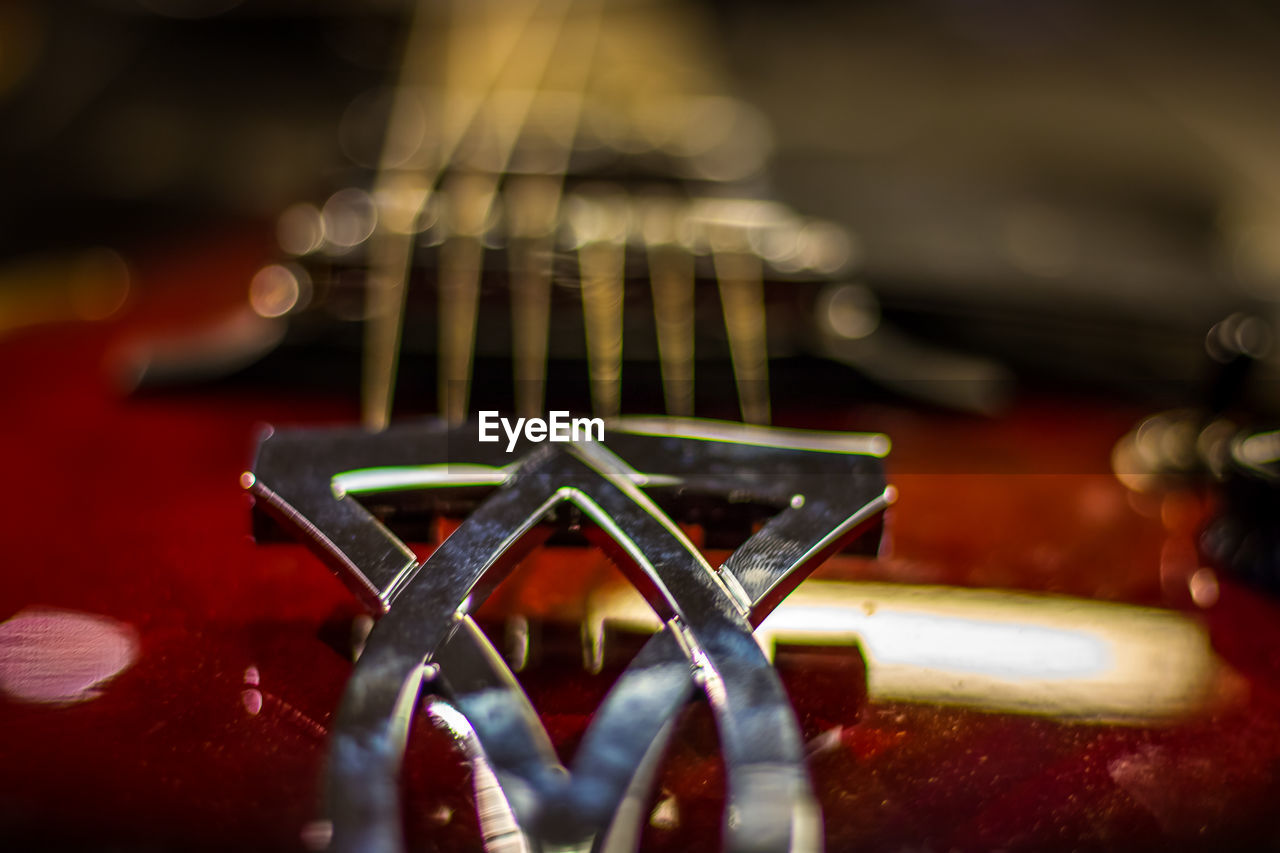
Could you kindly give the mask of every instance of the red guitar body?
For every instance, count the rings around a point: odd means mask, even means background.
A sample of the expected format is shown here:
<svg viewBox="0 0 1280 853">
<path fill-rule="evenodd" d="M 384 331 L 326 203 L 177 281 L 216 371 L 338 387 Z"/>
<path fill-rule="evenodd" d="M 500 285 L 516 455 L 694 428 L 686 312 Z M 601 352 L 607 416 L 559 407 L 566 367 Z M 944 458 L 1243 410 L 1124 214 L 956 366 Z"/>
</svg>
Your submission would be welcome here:
<svg viewBox="0 0 1280 853">
<path fill-rule="evenodd" d="M 136 299 L 117 322 L 28 328 L 0 341 L 0 394 L 9 479 L 0 516 L 0 635 L 0 834 L 9 849 L 301 849 L 316 809 L 329 729 L 351 666 L 347 639 L 360 607 L 316 557 L 299 545 L 257 544 L 250 536 L 248 500 L 237 481 L 252 459 L 258 426 L 352 423 L 356 405 L 346 397 L 210 389 L 132 396 L 118 392 L 107 368 L 137 332 L 180 329 L 228 308 L 269 250 L 257 236 L 237 236 L 155 256 L 137 272 Z M 1117 726 L 933 705 L 871 701 L 862 685 L 862 663 L 853 652 L 780 654 L 778 663 L 811 749 L 810 765 L 831 851 L 1263 849 L 1280 846 L 1273 808 L 1280 794 L 1280 613 L 1275 601 L 1200 570 L 1194 542 L 1207 507 L 1196 494 L 1132 494 L 1109 471 L 1111 447 L 1145 412 L 1096 401 L 1031 397 L 999 421 L 882 406 L 775 413 L 782 426 L 885 432 L 894 441 L 886 472 L 898 491 L 880 559 L 837 558 L 819 576 L 1047 592 L 1179 609 L 1203 622 L 1225 669 L 1218 701 L 1170 723 Z M 602 554 L 582 549 L 537 555 L 480 612 L 496 621 L 513 608 L 547 620 L 545 655 L 520 676 L 559 749 L 570 753 L 616 669 L 589 676 L 578 662 L 571 611 L 588 586 L 613 576 Z M 705 707 L 694 705 L 668 754 L 655 800 L 665 801 L 646 828 L 645 850 L 708 850 L 718 846 L 724 791 L 714 729 Z M 415 850 L 479 850 L 473 795 L 462 759 L 426 724 L 416 727 L 405 768 L 408 836 Z"/>
</svg>

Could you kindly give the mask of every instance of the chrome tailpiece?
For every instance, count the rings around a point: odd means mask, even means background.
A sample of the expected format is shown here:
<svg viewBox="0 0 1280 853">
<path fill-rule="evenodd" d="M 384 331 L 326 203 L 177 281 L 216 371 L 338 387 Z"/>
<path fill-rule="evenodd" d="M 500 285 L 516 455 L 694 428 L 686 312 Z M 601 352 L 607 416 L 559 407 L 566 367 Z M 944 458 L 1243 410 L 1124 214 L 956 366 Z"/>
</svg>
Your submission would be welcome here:
<svg viewBox="0 0 1280 853">
<path fill-rule="evenodd" d="M 505 445 L 478 441 L 477 425 L 430 421 L 400 425 L 378 433 L 349 429 L 272 432 L 264 437 L 244 484 L 254 497 L 261 538 L 275 525 L 300 538 L 331 566 L 376 619 L 342 697 L 331 741 L 321 824 L 331 850 L 400 852 L 404 847 L 398 777 L 414 712 L 424 702 L 432 718 L 451 731 L 485 789 L 481 825 L 487 849 L 636 849 L 642 824 L 635 803 L 647 798 L 676 714 L 700 692 L 716 719 L 727 775 L 725 849 L 736 851 L 818 850 L 822 843 L 821 819 L 806 768 L 800 732 L 781 683 L 751 632 L 806 575 L 836 549 L 858 546 L 875 550 L 882 513 L 890 498 L 880 461 L 889 449 L 884 436 L 803 432 L 693 420 L 625 418 L 609 422 L 603 442 Z M 569 769 L 562 766 L 532 705 L 507 664 L 470 616 L 517 563 L 547 537 L 564 528 L 579 529 L 615 561 L 663 623 L 621 675 L 595 714 Z M 679 525 L 706 521 L 712 508 L 746 522 L 747 540 L 718 567 L 710 566 Z M 420 561 L 397 534 L 434 515 L 458 515 L 464 519 L 427 559 Z M 379 519 L 367 505 L 396 508 Z"/>
</svg>

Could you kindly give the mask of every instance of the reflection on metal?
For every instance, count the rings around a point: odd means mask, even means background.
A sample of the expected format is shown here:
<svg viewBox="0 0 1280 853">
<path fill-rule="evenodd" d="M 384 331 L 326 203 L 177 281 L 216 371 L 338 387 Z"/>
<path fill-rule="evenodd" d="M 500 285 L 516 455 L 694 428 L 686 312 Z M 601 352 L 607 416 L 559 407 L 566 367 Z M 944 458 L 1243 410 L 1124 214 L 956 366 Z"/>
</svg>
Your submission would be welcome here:
<svg viewBox="0 0 1280 853">
<path fill-rule="evenodd" d="M 340 254 L 353 248 L 367 240 L 374 233 L 378 220 L 378 209 L 372 196 L 359 188 L 349 187 L 335 192 L 325 203 L 321 211 L 320 232 L 329 251 Z"/>
<path fill-rule="evenodd" d="M 502 467 L 460 464 L 423 465 L 419 466 L 396 466 L 341 472 L 332 478 L 334 495 L 340 498 L 348 494 L 354 495 L 418 489 L 499 486 L 509 481 L 519 471 L 519 465 L 515 463 Z M 679 485 L 679 480 L 668 477 L 646 475 L 629 470 L 626 475 L 633 484 L 643 487 L 649 485 Z"/>
<path fill-rule="evenodd" d="M 514 470 L 514 466 L 497 467 L 493 466 L 460 464 L 439 464 L 441 465 L 392 466 L 340 472 L 332 478 L 334 495 L 340 498 L 350 494 L 372 493 L 424 489 L 436 487 L 456 487 L 465 485 L 486 486 L 497 486 L 507 482 Z"/>
<path fill-rule="evenodd" d="M 305 255 L 320 249 L 324 243 L 324 219 L 321 211 L 311 204 L 301 203 L 290 206 L 277 219 L 277 241 L 283 251 L 293 255 Z"/>
<path fill-rule="evenodd" d="M 1216 573 L 1211 569 L 1202 567 L 1194 571 L 1188 581 L 1188 588 L 1193 602 L 1198 606 L 1206 609 L 1216 604 L 1220 595 L 1220 589 Z"/>
<path fill-rule="evenodd" d="M 1241 313 L 1234 313 L 1215 324 L 1206 335 L 1205 346 L 1207 352 L 1213 359 L 1222 363 L 1228 363 L 1243 356 L 1253 359 L 1265 359 L 1271 351 L 1273 342 L 1273 332 L 1271 326 L 1260 317 Z"/>
<path fill-rule="evenodd" d="M 770 656 L 777 645 L 857 645 L 866 660 L 869 694 L 873 699 L 939 703 L 987 710 L 1105 721 L 1139 722 L 1174 717 L 1203 709 L 1214 696 L 1225 669 L 1212 652 L 1205 629 L 1197 621 L 1176 612 L 1073 598 L 953 588 L 809 580 L 799 586 L 756 630 L 756 639 Z M 610 629 L 653 630 L 659 626 L 640 598 L 628 589 L 597 596 L 589 605 L 587 636 L 596 649 L 602 649 Z"/>
<path fill-rule="evenodd" d="M 809 850 L 819 845 L 820 821 L 804 768 L 804 748 L 780 683 L 749 635 L 804 574 L 875 521 L 889 499 L 876 457 L 860 451 L 885 445 L 857 435 L 845 445 L 825 434 L 803 449 L 796 434 L 769 446 L 770 430 L 738 426 L 736 432 L 754 443 L 735 443 L 727 426 L 698 435 L 691 421 L 675 421 L 667 434 L 652 420 L 640 434 L 616 424 L 603 444 L 521 446 L 520 462 L 476 440 L 476 427 L 430 423 L 370 434 L 357 430 L 269 435 L 261 447 L 254 474 L 243 480 L 263 510 L 292 529 L 326 558 L 380 619 L 368 637 L 337 716 L 326 791 L 336 849 L 401 850 L 397 774 L 414 708 L 425 689 L 465 716 L 523 835 L 553 846 L 584 845 L 599 837 L 609 850 L 628 849 L 646 818 L 642 803 L 675 714 L 700 688 L 717 718 L 725 755 L 731 816 L 725 833 L 730 849 Z M 583 738 L 570 774 L 558 761 L 545 732 L 505 661 L 467 616 L 525 553 L 552 532 L 549 524 L 575 524 L 586 518 L 665 623 L 615 684 Z M 351 486 L 377 486 L 376 470 L 391 472 L 386 482 L 403 489 L 413 469 L 428 488 L 414 499 L 474 510 L 425 562 L 419 563 L 402 543 L 349 497 Z M 704 502 L 754 503 L 776 514 L 720 567 L 708 566 L 663 507 L 683 514 Z"/>
<path fill-rule="evenodd" d="M 280 317 L 305 307 L 311 296 L 311 283 L 305 271 L 293 265 L 272 264 L 261 269 L 250 282 L 249 304 L 259 316 L 270 319 Z"/>
<path fill-rule="evenodd" d="M 464 715 L 445 702 L 434 701 L 427 704 L 427 712 L 430 718 L 448 732 L 467 759 L 471 769 L 476 806 L 482 837 L 483 849 L 488 853 L 525 853 L 533 848 L 520 829 L 505 793 L 486 757 L 483 749 L 474 731 Z"/>
<path fill-rule="evenodd" d="M 1280 431 L 1270 431 L 1253 434 L 1237 440 L 1233 449 L 1235 458 L 1242 463 L 1254 468 L 1260 468 L 1280 462 Z"/>
<path fill-rule="evenodd" d="M 859 340 L 873 333 L 880 324 L 880 306 L 871 291 L 864 285 L 843 283 L 826 287 L 819 297 L 817 309 L 819 316 L 824 317 L 829 331 L 843 340 Z"/>
<path fill-rule="evenodd" d="M 661 800 L 654 808 L 649 819 L 650 825 L 660 829 L 670 830 L 679 826 L 679 811 L 676 797 L 672 795 Z"/>
<path fill-rule="evenodd" d="M 1144 419 L 1117 442 L 1112 452 L 1111 463 L 1113 472 L 1119 481 L 1133 491 L 1145 493 L 1210 474 L 1221 479 L 1233 456 L 1238 463 L 1250 465 L 1247 453 L 1265 454 L 1266 433 L 1261 434 L 1253 444 L 1242 437 L 1239 427 L 1224 417 L 1208 418 L 1203 411 L 1180 409 L 1158 413 Z"/>
<path fill-rule="evenodd" d="M 701 419 L 625 417 L 612 421 L 609 431 L 618 430 L 628 434 L 654 437 L 669 436 L 707 442 L 711 441 L 758 447 L 837 454 L 850 454 L 883 458 L 890 452 L 891 444 L 889 437 L 878 433 L 843 433 L 798 429 L 768 428 L 731 422 Z"/>
</svg>

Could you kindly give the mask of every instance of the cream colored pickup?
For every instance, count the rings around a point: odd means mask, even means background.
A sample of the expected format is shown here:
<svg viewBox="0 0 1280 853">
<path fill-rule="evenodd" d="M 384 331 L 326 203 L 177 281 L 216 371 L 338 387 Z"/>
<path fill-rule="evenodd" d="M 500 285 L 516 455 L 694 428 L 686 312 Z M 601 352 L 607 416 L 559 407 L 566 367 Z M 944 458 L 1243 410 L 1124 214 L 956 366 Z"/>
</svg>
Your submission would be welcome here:
<svg viewBox="0 0 1280 853">
<path fill-rule="evenodd" d="M 868 692 L 872 700 L 939 703 L 985 710 L 1109 721 L 1136 722 L 1181 716 L 1208 707 L 1221 696 L 1230 670 L 1213 654 L 1206 631 L 1194 618 L 1172 611 L 1059 596 L 947 587 L 811 580 L 802 584 L 758 628 L 754 636 L 770 657 L 778 645 L 856 646 L 866 662 Z M 600 593 L 589 602 L 586 631 L 592 661 L 602 661 L 606 630 L 655 631 L 661 622 L 634 589 L 622 588 Z"/>
</svg>

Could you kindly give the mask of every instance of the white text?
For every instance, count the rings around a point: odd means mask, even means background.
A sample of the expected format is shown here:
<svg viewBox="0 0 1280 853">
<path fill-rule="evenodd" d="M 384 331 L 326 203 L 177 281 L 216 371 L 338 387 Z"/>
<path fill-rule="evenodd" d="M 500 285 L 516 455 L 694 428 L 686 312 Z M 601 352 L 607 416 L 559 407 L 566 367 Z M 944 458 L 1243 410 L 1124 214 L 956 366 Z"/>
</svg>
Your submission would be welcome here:
<svg viewBox="0 0 1280 853">
<path fill-rule="evenodd" d="M 478 438 L 479 442 L 497 442 L 501 440 L 500 429 L 507 439 L 506 453 L 513 451 L 522 434 L 526 440 L 536 443 L 544 441 L 559 442 L 604 441 L 604 421 L 599 418 L 570 418 L 567 411 L 550 411 L 547 418 L 517 418 L 513 420 L 500 416 L 497 411 L 479 411 Z"/>
</svg>

